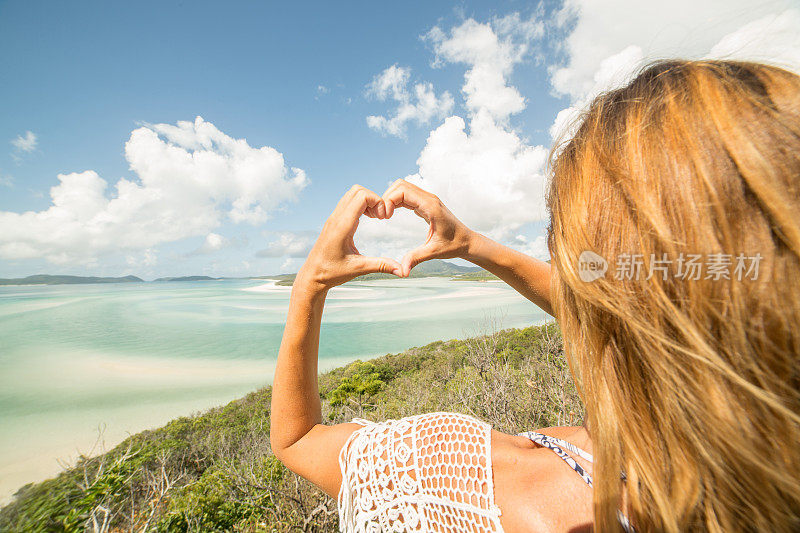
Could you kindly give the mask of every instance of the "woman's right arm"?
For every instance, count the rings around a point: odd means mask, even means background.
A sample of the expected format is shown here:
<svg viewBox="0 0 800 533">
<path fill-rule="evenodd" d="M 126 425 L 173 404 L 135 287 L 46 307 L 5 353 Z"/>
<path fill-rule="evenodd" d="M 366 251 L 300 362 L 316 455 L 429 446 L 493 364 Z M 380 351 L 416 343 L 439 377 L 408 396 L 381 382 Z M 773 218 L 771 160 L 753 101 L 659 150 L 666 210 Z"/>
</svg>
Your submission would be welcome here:
<svg viewBox="0 0 800 533">
<path fill-rule="evenodd" d="M 551 264 L 534 258 L 500 244 L 476 232 L 472 231 L 473 235 L 469 249 L 463 258 L 485 269 L 503 280 L 528 299 L 549 314 L 554 317 L 551 295 Z"/>
<path fill-rule="evenodd" d="M 425 244 L 407 254 L 401 262 L 403 276 L 408 276 L 413 267 L 423 261 L 436 258 L 463 258 L 493 273 L 549 314 L 553 315 L 550 287 L 551 268 L 549 263 L 535 259 L 496 242 L 468 228 L 444 206 L 438 197 L 404 180 L 396 180 L 383 196 L 387 211 L 387 218 L 391 217 L 395 207 L 404 207 L 410 209 L 429 223 L 429 233 Z"/>
</svg>

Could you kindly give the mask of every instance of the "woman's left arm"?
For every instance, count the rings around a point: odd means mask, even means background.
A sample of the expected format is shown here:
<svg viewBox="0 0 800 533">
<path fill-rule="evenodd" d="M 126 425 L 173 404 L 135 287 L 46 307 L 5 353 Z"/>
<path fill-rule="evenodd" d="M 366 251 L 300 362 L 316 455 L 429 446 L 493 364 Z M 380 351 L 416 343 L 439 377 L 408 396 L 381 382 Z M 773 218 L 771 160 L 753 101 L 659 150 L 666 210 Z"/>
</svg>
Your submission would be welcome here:
<svg viewBox="0 0 800 533">
<path fill-rule="evenodd" d="M 321 407 L 317 379 L 317 363 L 321 320 L 327 291 L 331 288 L 363 274 L 378 272 L 401 274 L 401 265 L 392 259 L 365 257 L 359 254 L 353 240 L 360 216 L 364 214 L 374 218 L 386 218 L 386 206 L 380 196 L 360 186 L 354 186 L 344 195 L 327 221 L 308 258 L 294 280 L 287 318 L 272 387 L 270 438 L 273 453 L 291 470 L 316 484 L 333 497 L 337 495 L 341 481 L 338 459 L 339 452 L 350 434 L 360 426 L 351 423 L 328 426 L 322 424 Z"/>
</svg>

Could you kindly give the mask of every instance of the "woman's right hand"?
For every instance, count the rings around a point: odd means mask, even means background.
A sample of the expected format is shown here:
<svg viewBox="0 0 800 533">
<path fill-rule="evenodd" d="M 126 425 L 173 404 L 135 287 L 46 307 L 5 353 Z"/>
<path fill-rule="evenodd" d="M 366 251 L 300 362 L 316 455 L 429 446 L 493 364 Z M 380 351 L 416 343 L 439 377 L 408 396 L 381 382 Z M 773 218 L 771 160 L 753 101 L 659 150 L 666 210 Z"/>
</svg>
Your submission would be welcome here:
<svg viewBox="0 0 800 533">
<path fill-rule="evenodd" d="M 423 261 L 435 258 L 463 258 L 479 266 L 500 278 L 549 314 L 554 316 L 551 298 L 551 268 L 549 263 L 534 258 L 495 242 L 468 228 L 446 208 L 437 196 L 401 179 L 394 182 L 382 197 L 386 208 L 386 218 L 391 217 L 395 207 L 407 207 L 430 224 L 426 243 L 406 254 L 401 261 L 401 276 L 407 277 L 413 267 Z"/>
<path fill-rule="evenodd" d="M 382 197 L 386 207 L 386 218 L 390 218 L 396 207 L 404 207 L 412 210 L 430 225 L 426 241 L 423 245 L 407 253 L 401 261 L 402 277 L 407 277 L 414 266 L 426 260 L 437 258 L 445 259 L 466 256 L 476 234 L 461 222 L 440 200 L 437 196 L 418 187 L 400 178 L 392 184 Z"/>
</svg>

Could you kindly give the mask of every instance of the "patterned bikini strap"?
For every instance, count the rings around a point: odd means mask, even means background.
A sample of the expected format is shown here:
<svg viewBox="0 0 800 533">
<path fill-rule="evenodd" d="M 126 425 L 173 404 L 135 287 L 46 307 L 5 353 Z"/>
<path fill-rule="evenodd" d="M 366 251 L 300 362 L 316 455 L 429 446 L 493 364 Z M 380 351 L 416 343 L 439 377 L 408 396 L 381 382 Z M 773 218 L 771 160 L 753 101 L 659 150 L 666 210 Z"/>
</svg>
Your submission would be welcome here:
<svg viewBox="0 0 800 533">
<path fill-rule="evenodd" d="M 593 486 L 592 477 L 567 453 L 563 450 L 568 450 L 589 462 L 593 462 L 592 455 L 572 444 L 564 440 L 531 431 L 517 434 L 517 436 L 522 436 L 527 438 L 539 445 L 549 449 L 555 453 L 563 460 L 591 487 Z"/>
<path fill-rule="evenodd" d="M 564 450 L 568 450 L 589 462 L 593 463 L 593 456 L 587 452 L 568 442 L 560 439 L 535 432 L 525 432 L 517 434 L 517 436 L 523 436 L 540 445 L 551 450 L 555 453 L 580 475 L 583 480 L 591 487 L 593 487 L 592 477 L 571 457 Z M 621 511 L 617 511 L 617 517 L 623 529 L 626 533 L 635 533 L 635 530 L 628 519 Z M 623 473 L 622 480 L 626 479 Z"/>
</svg>

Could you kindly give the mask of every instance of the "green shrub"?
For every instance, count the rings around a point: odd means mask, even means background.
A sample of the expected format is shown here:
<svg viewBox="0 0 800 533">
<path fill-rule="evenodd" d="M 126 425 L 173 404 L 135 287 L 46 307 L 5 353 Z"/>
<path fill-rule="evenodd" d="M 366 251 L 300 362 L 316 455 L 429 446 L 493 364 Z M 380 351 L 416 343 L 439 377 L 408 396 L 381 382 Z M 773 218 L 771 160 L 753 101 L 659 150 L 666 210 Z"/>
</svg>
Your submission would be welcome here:
<svg viewBox="0 0 800 533">
<path fill-rule="evenodd" d="M 268 386 L 223 406 L 190 416 L 177 418 L 160 428 L 135 434 L 104 455 L 80 460 L 55 478 L 21 488 L 10 504 L 0 509 L 0 531 L 81 531 L 88 528 L 92 517 L 103 519 L 107 512 L 111 530 L 206 531 L 335 531 L 337 527 L 336 503 L 311 484 L 291 473 L 272 455 L 269 444 L 271 390 Z M 582 422 L 583 410 L 563 355 L 559 330 L 555 323 L 542 326 L 500 331 L 464 340 L 441 341 L 363 362 L 359 361 L 319 375 L 320 396 L 323 401 L 323 416 L 335 423 L 357 416 L 380 420 L 434 411 L 457 411 L 484 419 L 500 431 L 513 432 L 553 425 L 576 425 Z"/>
</svg>

